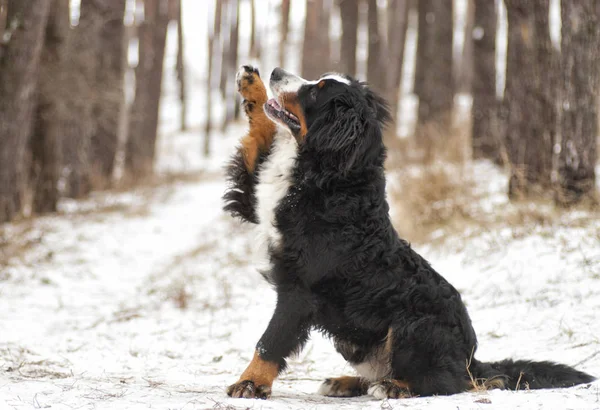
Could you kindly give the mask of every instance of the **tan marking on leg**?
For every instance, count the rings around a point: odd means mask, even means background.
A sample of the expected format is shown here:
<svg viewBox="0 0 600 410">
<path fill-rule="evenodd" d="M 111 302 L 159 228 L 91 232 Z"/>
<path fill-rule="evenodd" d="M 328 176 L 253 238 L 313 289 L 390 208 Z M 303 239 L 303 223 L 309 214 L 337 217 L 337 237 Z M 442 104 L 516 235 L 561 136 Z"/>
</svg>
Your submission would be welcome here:
<svg viewBox="0 0 600 410">
<path fill-rule="evenodd" d="M 239 76 L 238 91 L 243 99 L 250 125 L 250 129 L 242 139 L 241 143 L 246 167 L 248 171 L 253 172 L 256 166 L 256 162 L 260 153 L 265 152 L 270 148 L 276 129 L 275 125 L 266 115 L 264 111 L 263 106 L 268 100 L 266 89 L 262 80 L 256 72 L 245 72 Z"/>
<path fill-rule="evenodd" d="M 279 372 L 279 365 L 276 363 L 264 360 L 259 356 L 258 352 L 255 352 L 253 359 L 240 377 L 239 381 L 252 380 L 257 385 L 265 385 L 271 387 Z"/>
</svg>

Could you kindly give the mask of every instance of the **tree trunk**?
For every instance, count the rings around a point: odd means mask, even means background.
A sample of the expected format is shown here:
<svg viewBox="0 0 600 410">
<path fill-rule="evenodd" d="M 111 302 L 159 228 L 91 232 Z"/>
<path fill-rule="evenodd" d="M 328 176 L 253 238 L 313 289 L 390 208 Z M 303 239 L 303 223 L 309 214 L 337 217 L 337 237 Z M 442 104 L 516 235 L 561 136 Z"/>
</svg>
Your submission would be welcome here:
<svg viewBox="0 0 600 410">
<path fill-rule="evenodd" d="M 387 92 L 385 94 L 389 103 L 394 123 L 397 124 L 398 118 L 398 108 L 400 101 L 400 90 L 403 68 L 403 61 L 408 23 L 409 4 L 408 0 L 388 0 L 388 39 L 387 43 L 388 67 L 385 71 L 386 85 Z M 393 134 L 395 137 L 395 126 Z"/>
<path fill-rule="evenodd" d="M 441 137 L 448 132 L 450 128 L 453 105 L 454 90 L 453 81 L 453 58 L 452 54 L 453 34 L 453 1 L 419 0 L 419 19 L 416 81 L 415 85 L 419 98 L 417 129 L 417 143 L 427 150 L 432 146 L 431 139 Z"/>
<path fill-rule="evenodd" d="M 475 15 L 475 4 L 476 0 L 467 0 L 466 20 L 464 30 L 465 35 L 459 64 L 456 64 L 455 76 L 455 80 L 457 92 L 466 93 L 471 93 L 473 77 L 473 44 L 472 35 L 475 25 L 474 26 Z M 488 1 L 488 8 L 495 8 L 495 1 Z"/>
<path fill-rule="evenodd" d="M 561 32 L 562 68 L 562 118 L 560 151 L 558 161 L 558 176 L 556 198 L 557 203 L 567 206 L 588 199 L 595 199 L 595 169 L 598 159 L 597 145 L 598 125 L 598 92 L 600 88 L 600 30 L 600 3 L 592 0 L 561 1 L 562 28 Z"/>
<path fill-rule="evenodd" d="M 536 128 L 537 143 L 535 147 L 536 157 L 537 179 L 541 189 L 550 193 L 552 188 L 553 151 L 556 142 L 558 130 L 558 101 L 560 80 L 559 51 L 555 49 L 551 41 L 549 20 L 550 8 L 550 0 L 534 0 L 535 49 L 536 64 L 534 65 L 537 89 L 536 93 L 539 113 L 539 118 Z"/>
<path fill-rule="evenodd" d="M 5 31 L 7 20 L 6 22 L 7 17 L 8 5 L 8 0 L 0 0 L 0 33 L 3 37 Z M 2 58 L 3 54 L 3 47 L 0 47 L 0 59 Z"/>
<path fill-rule="evenodd" d="M 65 43 L 70 31 L 69 8 L 69 0 L 52 0 L 41 59 L 37 110 L 34 128 L 31 139 L 32 162 L 31 171 L 31 177 L 33 189 L 33 212 L 38 214 L 56 211 L 59 198 L 59 192 L 58 185 L 62 163 L 61 158 L 62 139 L 64 124 L 64 113 L 61 107 L 63 101 L 64 89 L 68 87 L 68 80 L 64 74 L 65 58 Z"/>
<path fill-rule="evenodd" d="M 27 143 L 31 134 L 35 104 L 35 93 L 39 76 L 39 70 L 45 31 L 51 3 L 46 0 L 9 0 L 7 12 L 7 26 L 11 36 L 7 43 L 1 46 L 4 50 L 0 63 L 0 223 L 10 221 L 22 211 L 23 197 L 27 182 L 26 151 Z"/>
<path fill-rule="evenodd" d="M 323 51 L 326 49 L 322 43 L 329 43 L 328 32 L 324 31 L 322 26 L 324 9 L 324 0 L 306 0 L 306 14 L 305 25 L 301 71 L 304 78 L 314 80 L 327 70 L 327 66 L 329 59 L 329 55 L 324 55 Z"/>
<path fill-rule="evenodd" d="M 229 41 L 226 58 L 224 59 L 222 69 L 226 74 L 225 94 L 226 112 L 225 120 L 223 124 L 223 129 L 231 122 L 239 118 L 240 112 L 240 105 L 239 96 L 237 92 L 233 81 L 238 67 L 239 24 L 240 4 L 241 0 L 231 0 L 234 2 L 230 6 L 230 27 Z"/>
<path fill-rule="evenodd" d="M 260 45 L 260 38 L 258 34 L 256 20 L 256 0 L 250 0 L 251 4 L 251 31 L 250 46 L 249 57 L 256 60 L 260 59 L 261 50 Z M 282 47 L 280 42 L 280 48 Z"/>
<path fill-rule="evenodd" d="M 99 21 L 99 41 L 96 55 L 97 63 L 97 70 L 95 88 L 95 103 L 94 114 L 97 124 L 91 141 L 92 145 L 91 155 L 95 187 L 100 189 L 110 186 L 113 174 L 118 143 L 119 127 L 119 116 L 124 96 L 124 70 L 123 61 L 124 45 L 123 40 L 125 29 L 123 21 L 125 10 L 126 0 L 94 0 L 97 9 Z"/>
<path fill-rule="evenodd" d="M 340 71 L 353 76 L 356 75 L 356 66 L 357 68 L 356 54 L 358 35 L 358 25 L 359 15 L 358 0 L 337 0 L 339 6 L 342 26 L 342 32 L 340 58 Z M 307 8 L 308 6 L 310 2 L 307 2 Z"/>
<path fill-rule="evenodd" d="M 473 43 L 473 70 L 472 89 L 473 101 L 471 110 L 472 120 L 472 151 L 474 159 L 487 158 L 496 162 L 500 162 L 500 154 L 499 137 L 497 127 L 497 114 L 498 104 L 496 94 L 496 48 L 497 14 L 495 3 L 488 0 L 475 0 L 474 25 L 473 31 L 467 33 L 465 40 Z"/>
<path fill-rule="evenodd" d="M 163 68 L 168 20 L 166 3 L 159 0 L 144 0 L 144 19 L 139 28 L 139 61 L 136 71 L 136 87 L 135 96 L 131 111 L 129 138 L 126 145 L 125 170 L 129 180 L 137 181 L 152 174 L 158 128 Z"/>
<path fill-rule="evenodd" d="M 279 61 L 280 67 L 284 68 L 286 65 L 286 49 L 288 38 L 289 27 L 290 7 L 290 0 L 282 0 L 281 5 L 280 37 L 279 50 Z"/>
<path fill-rule="evenodd" d="M 215 8 L 214 20 L 211 28 L 210 20 L 208 23 L 209 28 L 208 45 L 208 63 L 206 89 L 206 109 L 205 136 L 203 150 L 204 156 L 208 157 L 210 154 L 210 150 L 211 144 L 210 135 L 212 124 L 212 90 L 215 88 L 213 84 L 215 56 L 220 57 L 221 55 L 219 51 L 220 39 L 219 41 L 220 31 L 220 26 L 222 18 L 222 11 L 223 3 L 219 1 L 216 1 Z"/>
<path fill-rule="evenodd" d="M 369 83 L 377 92 L 382 93 L 385 91 L 385 79 L 383 69 L 390 66 L 383 61 L 384 38 L 380 31 L 379 24 L 377 0 L 368 0 L 368 50 L 367 73 L 367 79 Z"/>
<path fill-rule="evenodd" d="M 71 63 L 65 65 L 64 77 L 72 79 L 65 82 L 66 87 L 64 97 L 64 131 L 62 149 L 63 161 L 67 171 L 67 179 L 65 195 L 74 198 L 80 198 L 86 196 L 91 190 L 92 185 L 91 158 L 91 144 L 92 136 L 96 130 L 96 123 L 94 108 L 98 97 L 96 93 L 97 69 L 97 51 L 99 47 L 101 22 L 98 8 L 94 0 L 82 0 L 80 8 L 80 15 L 79 24 L 69 36 L 67 40 L 66 60 Z"/>
<path fill-rule="evenodd" d="M 546 101 L 551 108 L 553 93 L 547 90 L 553 85 L 542 83 L 544 76 L 542 72 L 553 69 L 548 64 L 544 49 L 551 48 L 547 21 L 548 17 L 548 0 L 505 0 L 507 10 L 508 28 L 507 70 L 505 96 L 508 119 L 506 130 L 506 151 L 511 167 L 511 174 L 509 182 L 509 197 L 513 199 L 544 195 L 551 186 L 553 115 L 547 113 L 551 118 L 546 118 L 543 108 Z M 546 23 L 539 24 L 539 19 L 545 19 Z"/>
<path fill-rule="evenodd" d="M 226 98 L 227 92 L 227 85 L 228 75 L 226 62 L 227 62 L 229 53 L 230 37 L 229 39 L 230 32 L 229 28 L 231 21 L 230 17 L 232 13 L 232 1 L 238 1 L 236 0 L 221 0 L 216 3 L 220 3 L 221 15 L 221 20 L 216 28 L 219 32 L 219 38 L 221 46 L 221 64 L 219 88 L 223 97 Z"/>
<path fill-rule="evenodd" d="M 180 131 L 187 131 L 187 98 L 186 77 L 186 73 L 184 51 L 184 37 L 182 17 L 182 9 L 181 0 L 179 0 L 177 4 L 177 18 L 178 32 L 177 30 L 178 46 L 176 68 L 178 82 L 179 86 L 180 112 Z"/>
</svg>

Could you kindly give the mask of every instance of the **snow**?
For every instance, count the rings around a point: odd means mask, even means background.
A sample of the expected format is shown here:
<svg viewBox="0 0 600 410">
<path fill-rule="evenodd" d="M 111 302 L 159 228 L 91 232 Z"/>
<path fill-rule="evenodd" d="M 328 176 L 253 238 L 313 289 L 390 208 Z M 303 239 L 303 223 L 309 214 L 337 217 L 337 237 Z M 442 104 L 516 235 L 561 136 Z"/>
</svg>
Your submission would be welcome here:
<svg viewBox="0 0 600 410">
<path fill-rule="evenodd" d="M 276 296 L 253 266 L 252 246 L 256 231 L 232 220 L 221 211 L 221 198 L 225 185 L 221 169 L 247 125 L 241 123 L 212 134 L 214 153 L 210 159 L 202 158 L 199 128 L 204 122 L 202 92 L 206 24 L 194 20 L 211 8 L 204 2 L 185 0 L 190 89 L 190 132 L 177 133 L 177 108 L 172 67 L 175 43 L 170 33 L 157 165 L 159 182 L 127 192 L 97 193 L 85 201 L 62 201 L 59 214 L 0 227 L 0 410 L 41 408 L 64 409 L 322 409 L 458 408 L 463 409 L 600 409 L 600 382 L 572 388 L 540 391 L 490 391 L 449 396 L 380 401 L 368 396 L 357 398 L 325 398 L 316 394 L 323 378 L 353 373 L 351 367 L 335 352 L 330 341 L 316 333 L 300 355 L 290 360 L 289 370 L 276 381 L 270 401 L 229 399 L 224 391 L 244 370 L 273 310 Z M 415 248 L 461 291 L 479 338 L 478 359 L 489 361 L 508 357 L 560 361 L 600 377 L 600 221 L 597 215 L 581 212 L 562 215 L 557 221 L 532 227 L 484 227 L 443 243 L 415 244 Z M 474 163 L 474 174 L 486 198 L 481 212 L 496 212 L 510 205 L 505 198 L 506 175 L 485 163 Z"/>
</svg>

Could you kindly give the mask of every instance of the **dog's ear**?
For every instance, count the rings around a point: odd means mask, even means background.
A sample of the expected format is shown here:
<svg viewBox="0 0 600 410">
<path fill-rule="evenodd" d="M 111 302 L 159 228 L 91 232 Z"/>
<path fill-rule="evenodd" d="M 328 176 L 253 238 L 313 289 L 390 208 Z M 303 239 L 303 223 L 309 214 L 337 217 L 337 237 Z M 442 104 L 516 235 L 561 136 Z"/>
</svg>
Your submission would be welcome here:
<svg viewBox="0 0 600 410">
<path fill-rule="evenodd" d="M 367 103 L 355 93 L 343 93 L 332 100 L 319 119 L 309 129 L 306 139 L 306 143 L 310 149 L 322 153 L 326 153 L 341 167 L 340 171 L 347 172 L 356 166 L 364 165 L 369 163 L 382 153 L 383 148 L 382 139 L 382 127 L 389 117 L 389 112 L 384 101 L 372 92 L 367 98 Z"/>
<path fill-rule="evenodd" d="M 391 122 L 392 118 L 389 107 L 389 105 L 386 100 L 377 93 L 366 86 L 366 84 L 362 84 L 366 99 L 368 104 L 371 109 L 375 111 L 377 120 L 380 123 L 381 127 L 385 127 L 389 123 Z"/>
</svg>

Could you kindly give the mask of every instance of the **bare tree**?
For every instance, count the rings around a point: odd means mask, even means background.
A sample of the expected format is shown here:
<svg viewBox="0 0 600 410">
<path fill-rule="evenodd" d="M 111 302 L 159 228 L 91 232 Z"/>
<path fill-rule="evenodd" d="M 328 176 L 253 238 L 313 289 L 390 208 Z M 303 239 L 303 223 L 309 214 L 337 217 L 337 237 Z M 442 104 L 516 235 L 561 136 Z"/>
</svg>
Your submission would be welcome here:
<svg viewBox="0 0 600 410">
<path fill-rule="evenodd" d="M 46 0 L 8 0 L 6 32 L 3 33 L 4 41 L 0 62 L 0 223 L 12 220 L 21 212 L 23 204 L 23 196 L 27 181 L 26 149 L 32 128 L 35 105 L 35 92 L 37 85 L 44 37 L 51 3 Z"/>
<path fill-rule="evenodd" d="M 33 212 L 37 213 L 56 212 L 59 196 L 58 185 L 62 163 L 61 156 L 62 140 L 64 125 L 64 111 L 61 106 L 67 78 L 64 74 L 65 58 L 65 43 L 70 31 L 69 10 L 69 0 L 52 0 L 41 59 L 39 84 L 38 89 L 38 101 L 34 128 L 31 139 L 31 177 L 33 189 Z"/>
<path fill-rule="evenodd" d="M 471 112 L 472 120 L 472 150 L 474 159 L 486 158 L 498 161 L 500 157 L 499 137 L 496 124 L 496 117 L 498 106 L 496 94 L 496 46 L 497 14 L 495 2 L 487 0 L 474 0 L 474 23 L 473 30 L 467 33 L 465 40 L 473 43 L 473 69 L 472 90 L 473 100 Z"/>
<path fill-rule="evenodd" d="M 128 177 L 135 181 L 152 174 L 158 127 L 160 101 L 162 85 L 163 62 L 164 58 L 168 17 L 167 3 L 161 0 L 144 0 L 144 19 L 139 28 L 139 61 L 136 71 L 136 88 L 134 101 L 132 105 L 128 140 L 126 145 L 125 168 Z"/>
<path fill-rule="evenodd" d="M 554 84 L 542 84 L 543 70 L 552 70 L 552 66 L 545 66 L 543 48 L 551 47 L 547 22 L 540 24 L 539 19 L 548 19 L 548 0 L 505 0 L 507 10 L 508 30 L 507 68 L 505 94 L 505 106 L 508 114 L 505 141 L 507 156 L 510 163 L 511 173 L 509 184 L 509 197 L 517 199 L 532 196 L 544 195 L 551 186 L 552 152 L 552 136 L 554 123 L 547 124 L 543 109 L 543 102 L 553 95 L 545 90 Z"/>
<path fill-rule="evenodd" d="M 417 131 L 418 144 L 424 147 L 429 147 L 429 139 L 446 132 L 450 128 L 454 94 L 452 45 L 453 41 L 453 1 L 419 0 L 418 5 L 419 18 L 417 60 L 415 87 L 419 100 Z"/>
<path fill-rule="evenodd" d="M 6 26 L 7 13 L 8 9 L 8 0 L 0 0 L 0 33 L 4 34 Z M 2 56 L 2 48 L 0 48 L 0 59 Z"/>
<path fill-rule="evenodd" d="M 556 142 L 558 129 L 558 98 L 560 90 L 560 81 L 559 52 L 552 43 L 550 35 L 550 0 L 534 0 L 535 54 L 536 62 L 534 66 L 537 89 L 535 93 L 537 97 L 537 107 L 539 119 L 536 125 L 537 142 L 536 147 L 538 152 L 535 165 L 538 169 L 536 178 L 540 188 L 548 193 L 552 191 L 553 150 Z"/>
<path fill-rule="evenodd" d="M 342 27 L 341 49 L 340 56 L 340 71 L 347 74 L 352 75 L 356 75 L 356 54 L 358 34 L 358 27 L 359 15 L 358 0 L 337 0 L 340 12 Z"/>
<path fill-rule="evenodd" d="M 240 111 L 239 97 L 233 83 L 233 79 L 238 67 L 238 57 L 239 35 L 240 4 L 241 0 L 231 0 L 229 18 L 230 18 L 229 27 L 230 31 L 229 38 L 229 42 L 226 55 L 224 54 L 222 73 L 225 72 L 227 80 L 225 89 L 226 113 L 225 120 L 223 124 L 223 128 L 228 124 L 239 117 Z"/>
<path fill-rule="evenodd" d="M 178 32 L 177 30 L 178 46 L 176 66 L 177 77 L 179 85 L 179 95 L 181 111 L 180 114 L 180 130 L 183 131 L 187 130 L 187 94 L 186 73 L 184 53 L 184 37 L 182 15 L 182 9 L 181 0 L 177 0 L 177 22 Z"/>
<path fill-rule="evenodd" d="M 562 28 L 561 32 L 562 68 L 562 118 L 560 151 L 558 165 L 558 183 L 556 201 L 563 205 L 570 205 L 595 196 L 595 169 L 598 159 L 597 143 L 598 127 L 598 92 L 600 88 L 600 30 L 600 3 L 593 0 L 584 0 L 580 1 L 561 1 Z"/>
<path fill-rule="evenodd" d="M 279 61 L 280 67 L 286 67 L 286 54 L 285 49 L 287 45 L 289 28 L 290 6 L 290 0 L 282 0 L 281 5 L 281 11 L 280 32 L 279 55 Z"/>
<path fill-rule="evenodd" d="M 323 27 L 324 22 L 328 16 L 328 12 L 325 8 L 325 0 L 307 0 L 306 6 L 306 14 L 301 70 L 303 78 L 314 79 L 329 69 L 329 32 L 327 23 L 327 29 Z"/>
<path fill-rule="evenodd" d="M 455 66 L 455 74 L 454 74 L 457 93 L 458 92 L 470 93 L 473 79 L 473 47 L 472 34 L 474 29 L 475 17 L 475 4 L 476 0 L 467 0 L 466 20 L 464 30 L 464 39 L 462 51 L 459 62 Z M 488 1 L 488 8 L 495 8 L 495 1 Z"/>
<path fill-rule="evenodd" d="M 255 59 L 260 59 L 260 39 L 258 33 L 256 21 L 256 0 L 250 0 L 251 4 L 251 29 L 250 46 L 249 57 Z M 281 38 L 280 48 L 281 50 L 282 44 L 285 39 Z"/>
<path fill-rule="evenodd" d="M 400 89 L 403 67 L 403 61 L 408 23 L 409 4 L 408 0 L 388 0 L 388 20 L 387 53 L 389 62 L 385 73 L 385 78 L 387 91 L 385 94 L 389 102 L 394 122 L 397 124 L 398 108 L 400 97 Z"/>
<path fill-rule="evenodd" d="M 64 114 L 62 153 L 64 166 L 67 172 L 67 179 L 65 195 L 74 198 L 80 198 L 86 196 L 92 189 L 91 154 L 91 140 L 96 130 L 97 124 L 94 109 L 98 97 L 96 93 L 97 73 L 97 51 L 99 47 L 101 22 L 99 11 L 94 0 L 81 0 L 79 24 L 74 29 L 72 34 L 68 36 L 66 44 L 66 58 L 70 64 L 65 64 L 63 75 L 71 81 L 65 81 L 65 87 L 63 96 Z"/>
<path fill-rule="evenodd" d="M 221 11 L 220 15 L 221 19 L 216 27 L 219 33 L 218 37 L 220 42 L 221 64 L 219 88 L 224 99 L 226 97 L 228 81 L 228 69 L 226 62 L 228 59 L 229 53 L 230 37 L 229 39 L 230 32 L 229 27 L 232 21 L 230 17 L 232 13 L 233 6 L 232 2 L 238 0 L 222 0 L 217 2 Z"/>
<path fill-rule="evenodd" d="M 124 19 L 126 0 L 95 0 L 91 2 L 85 2 L 93 9 L 94 17 L 98 20 L 95 24 L 99 24 L 99 37 L 96 52 L 97 65 L 96 69 L 94 117 L 97 123 L 91 142 L 91 156 L 96 188 L 103 188 L 111 185 L 117 151 L 119 130 L 119 115 L 124 97 L 124 62 L 123 55 L 125 51 L 123 38 L 125 34 Z"/>
<path fill-rule="evenodd" d="M 221 55 L 219 51 L 220 41 L 220 26 L 222 18 L 222 13 L 223 3 L 218 1 L 215 4 L 214 18 L 211 27 L 211 23 L 209 20 L 208 53 L 208 63 L 206 89 L 206 111 L 205 134 L 203 152 L 205 156 L 209 156 L 210 152 L 210 135 L 212 124 L 212 100 L 211 96 L 215 80 L 213 80 L 215 71 L 214 64 L 216 57 L 220 57 Z"/>
<path fill-rule="evenodd" d="M 383 62 L 385 44 L 384 37 L 380 31 L 377 0 L 368 0 L 368 50 L 367 73 L 367 79 L 372 87 L 379 92 L 382 93 L 386 90 L 385 78 L 383 75 L 383 69 L 388 65 Z"/>
</svg>

